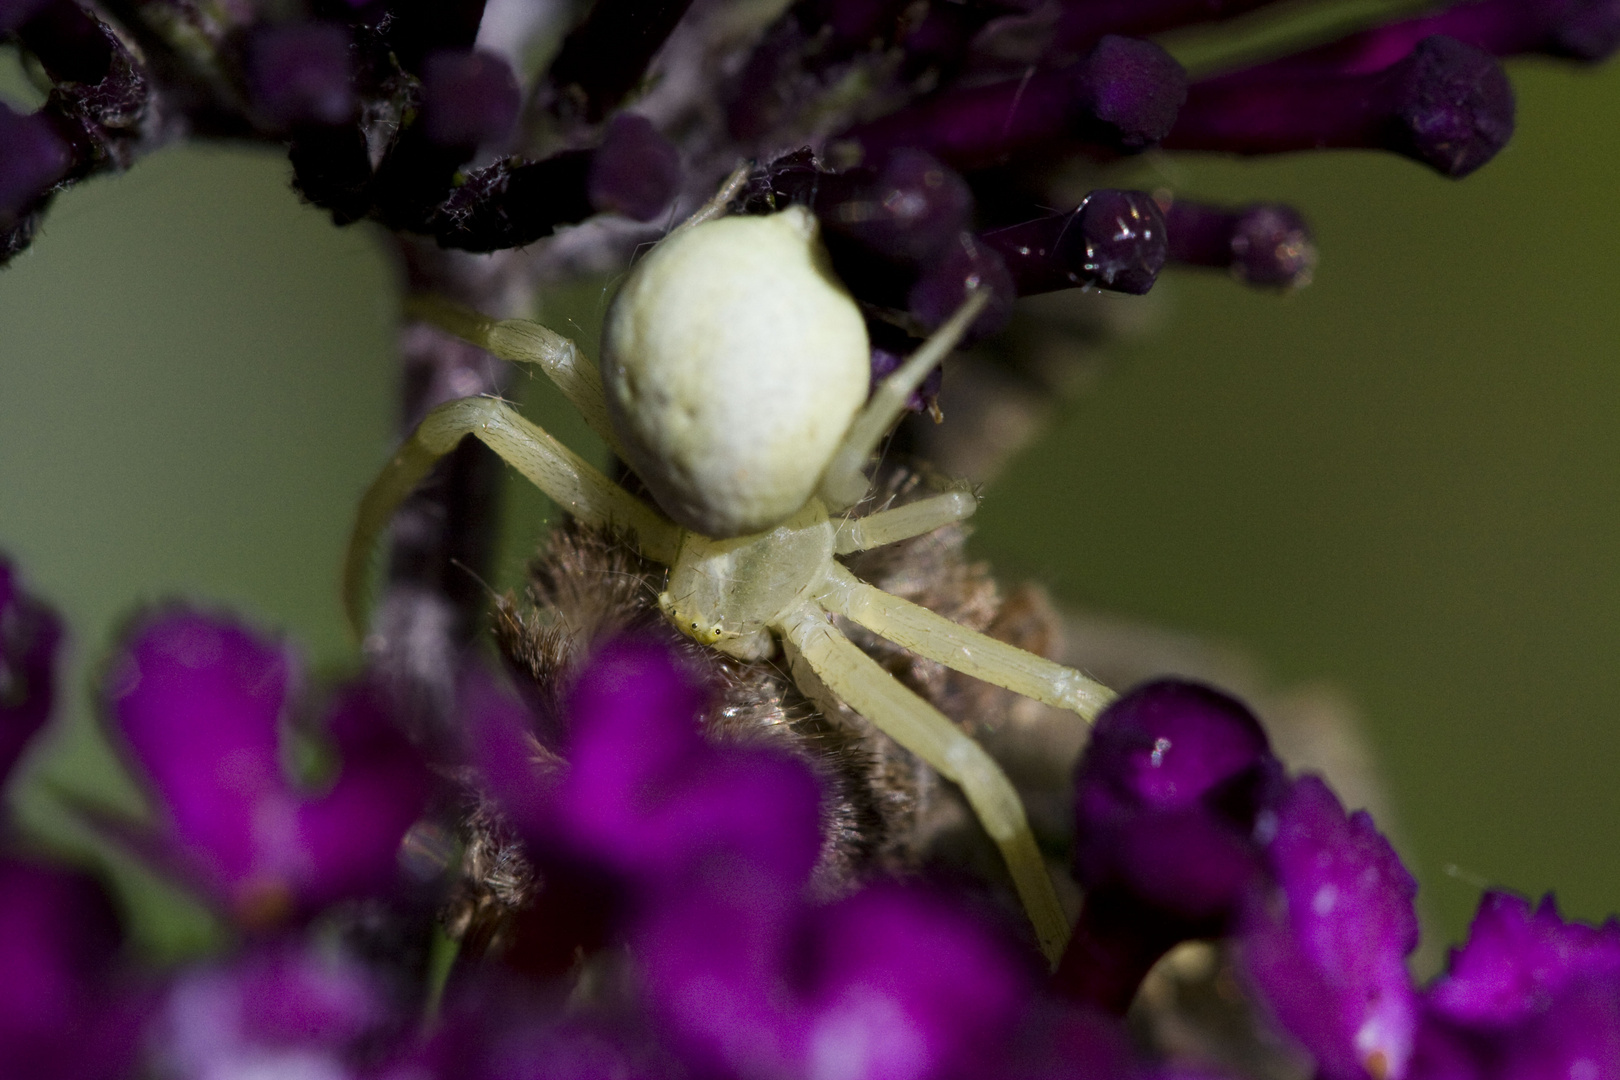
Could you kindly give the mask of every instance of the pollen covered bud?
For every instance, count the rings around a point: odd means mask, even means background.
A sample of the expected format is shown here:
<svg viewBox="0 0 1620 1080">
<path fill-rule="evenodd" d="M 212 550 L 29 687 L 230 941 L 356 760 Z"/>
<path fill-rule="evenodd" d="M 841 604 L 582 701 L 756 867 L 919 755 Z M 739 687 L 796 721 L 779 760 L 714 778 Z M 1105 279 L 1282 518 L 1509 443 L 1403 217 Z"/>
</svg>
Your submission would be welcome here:
<svg viewBox="0 0 1620 1080">
<path fill-rule="evenodd" d="M 765 531 L 805 506 L 868 392 L 870 354 L 864 323 L 855 303 L 832 273 L 811 212 L 796 206 L 773 216 L 725 218 L 675 232 L 636 266 L 613 302 L 604 327 L 602 374 L 610 415 L 629 462 L 649 487 L 660 507 L 678 523 L 714 538 Z"/>
</svg>

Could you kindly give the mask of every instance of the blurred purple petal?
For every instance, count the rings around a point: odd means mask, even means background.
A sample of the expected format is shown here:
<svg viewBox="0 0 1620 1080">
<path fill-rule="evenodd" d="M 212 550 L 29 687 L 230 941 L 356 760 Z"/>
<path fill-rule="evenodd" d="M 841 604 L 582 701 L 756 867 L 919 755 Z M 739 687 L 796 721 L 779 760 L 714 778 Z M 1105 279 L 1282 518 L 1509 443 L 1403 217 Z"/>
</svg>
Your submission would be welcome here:
<svg viewBox="0 0 1620 1080">
<path fill-rule="evenodd" d="M 72 148 L 43 113 L 20 114 L 0 101 L 0 223 L 6 223 L 65 176 L 73 165 L 74 157 Z"/>
<path fill-rule="evenodd" d="M 636 221 L 651 221 L 667 209 L 680 187 L 682 172 L 679 151 L 646 118 L 630 113 L 620 113 L 609 122 L 601 143 L 592 158 L 587 182 L 591 204 L 598 210 L 619 212 Z"/>
<path fill-rule="evenodd" d="M 503 140 L 510 132 L 521 107 L 521 92 L 515 76 L 505 59 L 488 52 L 441 50 L 427 54 L 422 73 L 422 124 L 429 140 L 444 146 L 471 146 Z"/>
<path fill-rule="evenodd" d="M 153 1053 L 166 1075 L 181 1080 L 215 1080 L 223 1077 L 278 1076 L 331 1080 L 357 1076 L 363 1053 L 378 1036 L 402 1026 L 403 1018 L 395 1016 L 385 989 L 360 964 L 338 953 L 324 953 L 312 947 L 285 943 L 254 951 L 230 963 L 193 969 L 182 974 L 170 989 L 156 1028 Z"/>
<path fill-rule="evenodd" d="M 1323 1080 L 1403 1080 L 1413 1049 L 1420 1006 L 1403 958 L 1417 945 L 1418 927 L 1413 905 L 1417 885 L 1364 810 L 1347 817 L 1335 796 L 1318 777 L 1306 776 L 1296 781 L 1276 809 L 1275 833 L 1266 850 L 1276 885 L 1255 890 L 1246 908 L 1240 943 L 1243 969 L 1259 997 L 1280 1023 L 1315 1059 Z"/>
<path fill-rule="evenodd" d="M 100 883 L 84 874 L 9 857 L 0 857 L 0 1073 L 43 1080 L 83 1080 L 120 1075 L 132 1053 L 126 1025 L 128 1004 L 117 999 L 112 977 L 123 934 L 116 914 Z"/>
<path fill-rule="evenodd" d="M 1584 977 L 1614 977 L 1620 973 L 1620 923 L 1611 920 L 1600 928 L 1562 921 L 1551 894 L 1532 912 L 1528 900 L 1512 894 L 1490 890 L 1483 896 L 1466 944 L 1452 953 L 1447 972 L 1428 990 L 1431 1007 L 1456 1023 L 1478 1026 L 1499 1026 L 1515 1023 L 1541 1010 L 1571 982 Z"/>
<path fill-rule="evenodd" d="M 252 36 L 247 47 L 247 72 L 249 87 L 255 106 L 272 124 L 285 127 L 303 124 L 338 125 L 352 119 L 358 106 L 353 85 L 350 31 L 334 23 L 302 22 L 261 29 Z"/>
<path fill-rule="evenodd" d="M 60 620 L 49 608 L 22 590 L 18 573 L 9 561 L 0 555 L 0 787 L 4 783 L 31 740 L 46 723 L 54 702 L 56 659 L 62 635 Z"/>
<path fill-rule="evenodd" d="M 400 837 L 422 808 L 428 789 L 428 773 L 364 690 L 347 691 L 332 712 L 332 737 L 345 760 L 331 791 L 314 799 L 296 789 L 282 769 L 281 728 L 296 675 L 289 650 L 262 640 L 238 625 L 204 614 L 177 609 L 140 623 L 111 667 L 106 695 L 109 720 L 160 800 L 156 841 L 216 900 L 245 922 L 259 925 L 345 896 L 374 891 L 390 883 Z"/>
<path fill-rule="evenodd" d="M 1291 289 L 1308 285 L 1317 261 L 1317 250 L 1306 222 L 1293 208 L 1278 204 L 1257 204 L 1234 211 L 1177 198 L 1165 214 L 1171 262 L 1229 270 L 1239 280 L 1252 285 Z"/>
<path fill-rule="evenodd" d="M 934 329 L 946 322 L 962 305 L 972 289 L 989 289 L 990 300 L 969 328 L 967 340 L 988 336 L 1002 330 L 1010 318 L 1017 291 L 1004 260 L 997 251 L 970 232 L 963 232 L 926 264 L 906 298 L 909 311 L 925 328 Z"/>
</svg>

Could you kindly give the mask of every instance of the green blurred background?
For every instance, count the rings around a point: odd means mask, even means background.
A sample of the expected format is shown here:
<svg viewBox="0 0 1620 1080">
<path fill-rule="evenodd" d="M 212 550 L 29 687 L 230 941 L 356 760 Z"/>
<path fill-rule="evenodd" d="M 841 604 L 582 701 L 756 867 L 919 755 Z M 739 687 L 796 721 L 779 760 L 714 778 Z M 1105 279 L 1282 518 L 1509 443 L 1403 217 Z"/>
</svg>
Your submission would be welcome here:
<svg viewBox="0 0 1620 1080">
<path fill-rule="evenodd" d="M 1116 350 L 1109 372 L 986 497 L 974 544 L 1010 578 L 1037 577 L 1063 599 L 1184 629 L 1253 651 L 1279 680 L 1332 680 L 1362 707 L 1398 808 L 1403 845 L 1438 933 L 1460 936 L 1483 880 L 1535 894 L 1555 887 L 1568 912 L 1594 918 L 1620 907 L 1620 870 L 1610 847 L 1620 815 L 1620 509 L 1615 498 L 1620 472 L 1620 218 L 1613 175 L 1620 164 L 1620 67 L 1589 73 L 1527 61 L 1510 65 L 1520 97 L 1519 134 L 1498 160 L 1460 184 L 1386 156 L 1330 153 L 1251 163 L 1184 157 L 1152 164 L 1147 173 L 1191 196 L 1290 201 L 1312 220 L 1323 255 L 1315 285 L 1289 298 L 1248 291 L 1217 275 L 1171 274 L 1159 283 L 1157 330 Z M 33 769 L 24 809 L 41 823 L 48 780 L 113 798 L 129 793 L 87 734 L 91 678 L 119 621 L 144 602 L 185 596 L 241 611 L 302 641 L 322 670 L 353 664 L 336 603 L 337 560 L 355 497 L 391 446 L 393 271 L 365 228 L 338 230 L 289 192 L 284 158 L 247 150 L 187 149 L 155 155 L 122 178 L 92 182 L 61 197 L 35 247 L 0 278 L 0 544 L 70 620 L 74 644 L 61 732 Z M 185 944 L 180 922 L 149 922 L 148 934 L 166 948 Z M 524 545 L 511 542 L 497 576 L 510 581 Z"/>
</svg>

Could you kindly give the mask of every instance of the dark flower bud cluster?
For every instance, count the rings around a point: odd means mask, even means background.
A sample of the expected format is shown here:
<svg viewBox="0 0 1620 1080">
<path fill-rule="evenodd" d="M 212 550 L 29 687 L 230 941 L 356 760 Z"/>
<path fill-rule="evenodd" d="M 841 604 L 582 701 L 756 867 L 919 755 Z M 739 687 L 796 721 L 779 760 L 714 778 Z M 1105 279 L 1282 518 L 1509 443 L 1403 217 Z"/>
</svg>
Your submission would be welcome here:
<svg viewBox="0 0 1620 1080">
<path fill-rule="evenodd" d="M 1259 204 L 1235 210 L 1177 199 L 1163 212 L 1169 240 L 1167 254 L 1172 263 L 1229 270 L 1236 279 L 1250 284 L 1288 289 L 1308 285 L 1317 260 L 1317 251 L 1308 226 L 1296 211 L 1281 204 Z"/>
</svg>

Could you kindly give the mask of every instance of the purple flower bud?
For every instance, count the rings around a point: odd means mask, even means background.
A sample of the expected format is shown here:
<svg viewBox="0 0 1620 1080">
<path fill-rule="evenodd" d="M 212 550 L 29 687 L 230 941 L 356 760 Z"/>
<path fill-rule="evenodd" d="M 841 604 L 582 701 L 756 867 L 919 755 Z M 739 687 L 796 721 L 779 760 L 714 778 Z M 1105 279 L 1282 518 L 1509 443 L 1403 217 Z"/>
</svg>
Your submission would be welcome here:
<svg viewBox="0 0 1620 1080">
<path fill-rule="evenodd" d="M 373 169 L 364 131 L 358 124 L 351 123 L 338 126 L 305 126 L 299 129 L 289 146 L 289 160 L 293 167 L 293 186 L 312 203 L 329 211 L 336 225 L 347 225 L 365 216 L 372 204 Z"/>
<path fill-rule="evenodd" d="M 0 556 L 0 786 L 4 783 L 29 742 L 48 720 L 54 701 L 56 659 L 61 637 L 61 623 L 49 608 L 23 591 L 13 565 Z"/>
<path fill-rule="evenodd" d="M 1262 6 L 1272 0 L 1087 0 L 1063 4 L 1052 34 L 1052 45 L 1055 50 L 1065 52 L 1089 47 L 1107 34 L 1142 36 L 1197 23 L 1231 18 Z"/>
<path fill-rule="evenodd" d="M 1514 101 L 1511 86 L 1497 61 L 1479 50 L 1442 35 L 1422 40 L 1407 58 L 1378 73 L 1350 75 L 1259 69 L 1195 83 L 1165 147 L 1259 154 L 1323 147 L 1387 149 L 1421 162 L 1450 177 L 1463 177 L 1488 161 L 1505 145 L 1513 131 Z"/>
<path fill-rule="evenodd" d="M 986 232 L 979 237 L 1003 256 L 1020 296 L 1067 288 L 1089 286 L 1139 295 L 1149 291 L 1164 263 L 1167 250 L 1165 220 L 1156 202 L 1148 193 L 1101 189 L 1091 193 L 1073 213 L 1051 216 Z"/>
<path fill-rule="evenodd" d="M 591 160 L 587 181 L 589 200 L 596 210 L 617 212 L 637 221 L 652 221 L 667 209 L 680 187 L 682 175 L 679 151 L 644 117 L 630 113 L 620 113 L 609 122 L 600 145 Z"/>
<path fill-rule="evenodd" d="M 92 14 L 72 0 L 45 0 L 20 27 L 20 36 L 27 47 L 38 58 L 53 82 L 95 86 L 108 77 L 114 65 L 115 53 L 123 50 L 114 35 Z"/>
<path fill-rule="evenodd" d="M 1476 0 L 1420 17 L 1376 27 L 1271 63 L 1266 68 L 1362 73 L 1379 71 L 1404 58 L 1425 37 L 1441 33 L 1499 57 L 1536 52 L 1590 62 L 1604 60 L 1620 46 L 1620 5 L 1611 0 Z"/>
<path fill-rule="evenodd" d="M 1600 928 L 1564 922 L 1550 893 L 1532 913 L 1527 899 L 1491 890 L 1483 895 L 1465 946 L 1452 952 L 1447 972 L 1429 989 L 1429 1005 L 1454 1023 L 1480 1027 L 1500 1027 L 1515 1024 L 1543 1010 L 1574 981 L 1591 976 L 1620 977 L 1620 924 L 1612 919 Z"/>
<path fill-rule="evenodd" d="M 247 80 L 255 107 L 269 123 L 283 129 L 305 124 L 336 126 L 353 119 L 357 105 L 353 84 L 350 35 L 347 29 L 334 23 L 302 22 L 260 29 L 252 35 L 247 47 Z"/>
<path fill-rule="evenodd" d="M 1335 796 L 1319 778 L 1306 775 L 1295 782 L 1275 810 L 1274 832 L 1265 850 L 1275 884 L 1254 890 L 1245 906 L 1240 943 L 1242 967 L 1259 997 L 1279 1022 L 1315 1059 L 1322 1080 L 1402 1080 L 1406 1075 L 1418 1024 L 1419 1002 L 1403 960 L 1419 940 L 1413 901 L 1417 885 L 1364 810 L 1347 817 Z"/>
<path fill-rule="evenodd" d="M 421 122 L 429 140 L 448 147 L 475 147 L 481 143 L 503 141 L 515 123 L 521 104 L 521 91 L 510 67 L 504 58 L 487 52 L 439 50 L 428 54 L 423 65 Z"/>
<path fill-rule="evenodd" d="M 1091 143 L 1129 152 L 1156 144 L 1170 131 L 1187 91 L 1185 71 L 1162 48 L 1146 41 L 1107 36 L 1081 62 L 1060 68 L 1033 71 L 1028 77 L 944 92 L 932 99 L 852 129 L 833 141 L 855 144 L 867 164 L 880 163 L 902 146 L 919 148 L 960 169 L 987 166 L 1027 152 L 1046 153 L 1065 144 Z"/>
<path fill-rule="evenodd" d="M 0 101 L 0 223 L 8 224 L 65 176 L 74 163 L 73 148 L 59 133 L 43 112 L 19 115 Z"/>
<path fill-rule="evenodd" d="M 486 252 L 527 245 L 552 234 L 557 225 L 581 221 L 597 211 L 589 199 L 588 183 L 593 154 L 589 151 L 565 151 L 538 162 L 501 161 L 470 173 L 440 206 L 431 227 L 441 246 L 476 252 Z"/>
<path fill-rule="evenodd" d="M 1169 261 L 1185 265 L 1210 267 L 1229 270 L 1236 279 L 1252 285 L 1292 289 L 1309 285 L 1317 260 L 1317 250 L 1306 222 L 1293 208 L 1278 204 L 1257 204 L 1238 210 L 1229 210 L 1190 201 L 1176 200 L 1165 213 Z"/>
<path fill-rule="evenodd" d="M 1162 953 L 1181 940 L 1224 932 L 1263 865 L 1253 836 L 1278 783 L 1280 767 L 1256 718 L 1242 703 L 1204 685 L 1172 680 L 1149 682 L 1119 698 L 1100 716 L 1075 773 L 1076 878 L 1088 892 L 1080 923 L 1057 975 L 1057 988 L 1097 1007 L 1123 1014 L 1143 976 Z"/>
<path fill-rule="evenodd" d="M 891 154 L 877 172 L 864 169 L 822 177 L 809 203 L 825 226 L 887 258 L 918 263 L 933 256 L 969 227 L 973 206 L 973 193 L 961 176 L 924 151 L 902 147 Z"/>
<path fill-rule="evenodd" d="M 145 848 L 244 922 L 257 926 L 346 897 L 378 891 L 394 881 L 398 843 L 425 803 L 431 778 L 420 761 L 389 724 L 371 691 L 358 687 L 341 694 L 330 712 L 330 737 L 344 759 L 338 778 L 324 795 L 300 792 L 283 773 L 280 731 L 296 675 L 288 649 L 261 640 L 237 625 L 193 612 L 171 611 L 140 624 L 112 666 L 107 689 L 108 717 L 161 802 L 160 821 Z"/>
<path fill-rule="evenodd" d="M 690 6 L 692 0 L 597 0 L 584 22 L 567 36 L 548 76 L 566 101 L 579 101 L 588 120 L 599 120 L 623 100 L 641 81 L 652 59 Z"/>
<path fill-rule="evenodd" d="M 1013 280 L 1000 254 L 970 232 L 963 232 L 925 267 L 908 294 L 907 301 L 910 312 L 923 326 L 932 329 L 944 323 L 964 302 L 971 290 L 988 288 L 991 299 L 969 329 L 968 340 L 989 336 L 1001 330 L 1010 318 L 1017 291 Z"/>
<path fill-rule="evenodd" d="M 402 1026 L 404 1018 L 395 1016 L 385 992 L 368 971 L 346 956 L 285 943 L 251 952 L 232 963 L 192 969 L 181 975 L 168 992 L 156 1022 L 152 1050 L 163 1075 L 185 1080 L 254 1076 L 355 1077 L 363 1055 L 380 1036 Z"/>
<path fill-rule="evenodd" d="M 55 1080 L 108 1080 L 125 1074 L 135 1040 L 129 1026 L 128 1006 L 113 995 L 111 979 L 123 936 L 116 913 L 99 883 L 86 875 L 14 858 L 0 858 L 0 999 L 0 1056 L 6 1075 Z"/>
</svg>

